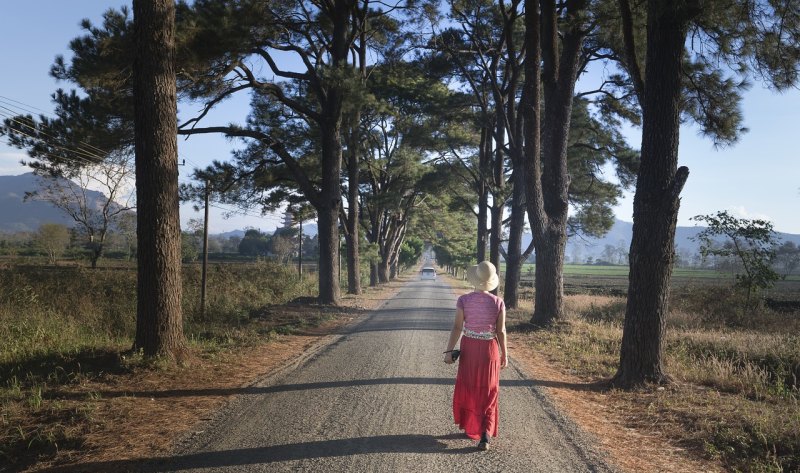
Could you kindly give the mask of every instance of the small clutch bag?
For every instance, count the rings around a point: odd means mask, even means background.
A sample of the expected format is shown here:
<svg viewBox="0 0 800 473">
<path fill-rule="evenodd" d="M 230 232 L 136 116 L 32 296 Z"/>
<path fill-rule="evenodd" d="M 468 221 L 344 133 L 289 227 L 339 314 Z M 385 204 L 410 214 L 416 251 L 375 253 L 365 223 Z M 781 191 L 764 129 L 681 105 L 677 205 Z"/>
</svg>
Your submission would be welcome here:
<svg viewBox="0 0 800 473">
<path fill-rule="evenodd" d="M 460 350 L 456 349 L 451 352 L 451 356 L 453 361 L 457 361 L 460 355 Z"/>
</svg>

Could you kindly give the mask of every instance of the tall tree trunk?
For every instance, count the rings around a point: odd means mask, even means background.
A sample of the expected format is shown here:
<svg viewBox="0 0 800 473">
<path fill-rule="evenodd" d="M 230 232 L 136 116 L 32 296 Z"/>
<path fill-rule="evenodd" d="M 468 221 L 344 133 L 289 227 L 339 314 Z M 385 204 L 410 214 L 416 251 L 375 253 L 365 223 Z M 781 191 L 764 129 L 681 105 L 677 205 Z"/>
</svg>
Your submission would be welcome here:
<svg viewBox="0 0 800 473">
<path fill-rule="evenodd" d="M 359 206 L 359 169 L 358 154 L 360 147 L 360 132 L 361 110 L 357 109 L 349 119 L 350 127 L 348 150 L 348 194 L 347 243 L 348 293 L 358 295 L 362 294 L 361 282 L 359 220 L 360 211 Z M 367 75 L 366 65 L 367 39 L 367 27 L 366 23 L 367 3 L 365 2 L 364 10 L 360 11 L 359 20 L 361 24 L 359 37 L 360 45 L 358 49 L 358 65 L 359 77 L 362 87 L 365 83 Z"/>
<path fill-rule="evenodd" d="M 360 112 L 355 112 L 353 122 L 348 149 L 348 195 L 347 232 L 346 238 L 347 242 L 348 288 L 348 294 L 361 294 L 360 256 L 359 217 L 359 180 L 358 145 Z"/>
<path fill-rule="evenodd" d="M 489 187 L 487 179 L 489 173 L 487 168 L 490 161 L 491 145 L 490 135 L 491 133 L 490 129 L 485 126 L 481 128 L 481 138 L 479 150 L 478 191 L 479 189 L 478 212 L 477 241 L 477 263 L 486 260 L 487 235 L 488 231 L 487 226 Z"/>
<path fill-rule="evenodd" d="M 557 228 L 549 229 L 540 239 L 540 243 L 536 245 L 535 286 L 535 298 L 534 313 L 530 323 L 539 326 L 547 326 L 562 319 L 563 309 L 563 274 L 564 252 L 566 241 L 566 235 Z"/>
<path fill-rule="evenodd" d="M 587 30 L 583 13 L 587 4 L 585 0 L 568 1 L 564 20 L 559 20 L 561 15 L 554 0 L 542 0 L 541 5 L 542 78 L 545 108 L 541 147 L 541 171 L 539 175 L 539 187 L 529 196 L 529 212 L 537 255 L 535 288 L 536 302 L 531 322 L 536 325 L 545 326 L 564 318 L 563 301 L 563 273 L 564 253 L 567 235 L 570 178 L 567 166 L 567 151 L 573 99 L 581 49 Z M 557 26 L 563 22 L 563 29 L 560 33 Z"/>
<path fill-rule="evenodd" d="M 540 131 L 541 115 L 540 101 L 541 97 L 540 69 L 541 59 L 541 45 L 539 5 L 537 0 L 525 0 L 525 34 L 524 38 L 526 53 L 524 64 L 525 77 L 522 89 L 522 95 L 520 103 L 520 112 L 523 116 L 524 150 L 524 164 L 526 196 L 526 204 L 534 240 L 541 237 L 544 233 L 540 217 L 543 213 L 542 202 L 541 177 L 541 135 Z M 538 262 L 539 254 L 537 245 L 537 280 L 539 268 Z"/>
<path fill-rule="evenodd" d="M 525 210 L 524 184 L 521 180 L 523 173 L 521 166 L 515 166 L 512 172 L 513 188 L 512 204 L 509 231 L 509 240 L 506 255 L 506 266 L 503 298 L 507 308 L 517 308 L 519 297 L 518 291 L 522 266 L 527 256 L 522 254 L 522 237 L 524 229 Z"/>
<path fill-rule="evenodd" d="M 380 283 L 388 283 L 390 280 L 390 262 L 388 258 L 382 258 L 381 262 L 378 265 L 378 278 Z"/>
<path fill-rule="evenodd" d="M 175 58 L 175 3 L 171 0 L 134 0 L 133 4 L 136 53 L 134 61 L 135 133 L 138 256 L 137 285 L 137 319 L 134 349 L 143 351 L 146 356 L 161 356 L 171 359 L 179 358 L 185 349 L 182 325 L 181 306 L 182 289 L 180 247 L 181 238 L 179 217 L 177 151 L 177 108 Z"/>
<path fill-rule="evenodd" d="M 378 265 L 374 263 L 370 263 L 370 286 L 375 288 L 378 284 L 379 279 L 378 278 Z"/>
<path fill-rule="evenodd" d="M 319 301 L 324 304 L 338 304 L 340 297 L 339 266 L 339 233 L 338 222 L 341 204 L 340 180 L 342 159 L 342 146 L 341 131 L 343 108 L 343 95 L 342 85 L 332 81 L 328 88 L 322 107 L 320 124 L 321 140 L 321 183 L 318 201 L 315 205 L 318 214 L 320 255 L 319 266 Z M 332 23 L 331 47 L 330 51 L 332 67 L 336 70 L 346 68 L 349 48 L 347 37 L 350 26 L 350 7 L 353 2 L 346 0 L 338 0 L 328 4 Z"/>
<path fill-rule="evenodd" d="M 339 236 L 338 219 L 341 202 L 339 187 L 339 177 L 341 170 L 341 159 L 342 151 L 339 133 L 339 121 L 335 121 L 335 125 L 322 130 L 322 182 L 319 205 L 316 209 L 318 214 L 318 233 L 320 254 L 318 275 L 319 279 L 319 301 L 324 304 L 337 304 L 340 297 L 339 268 Z"/>
<path fill-rule="evenodd" d="M 642 106 L 643 118 L 641 161 L 634 200 L 633 231 L 630 253 L 630 267 L 628 296 L 618 371 L 613 380 L 614 384 L 625 387 L 640 385 L 649 382 L 661 383 L 669 380 L 663 362 L 663 346 L 666 329 L 670 280 L 674 255 L 674 237 L 680 200 L 679 195 L 688 177 L 688 167 L 677 168 L 679 135 L 682 64 L 685 43 L 690 14 L 685 3 L 666 0 L 649 0 L 648 5 L 647 49 Z"/>
<path fill-rule="evenodd" d="M 489 260 L 499 271 L 500 265 L 500 247 L 502 243 L 502 238 L 503 216 L 505 204 L 505 174 L 503 142 L 505 142 L 505 129 L 503 117 L 503 103 L 496 104 L 497 110 L 497 117 L 495 125 L 495 145 L 493 167 L 493 200 L 491 210 L 491 226 L 490 241 Z"/>
</svg>

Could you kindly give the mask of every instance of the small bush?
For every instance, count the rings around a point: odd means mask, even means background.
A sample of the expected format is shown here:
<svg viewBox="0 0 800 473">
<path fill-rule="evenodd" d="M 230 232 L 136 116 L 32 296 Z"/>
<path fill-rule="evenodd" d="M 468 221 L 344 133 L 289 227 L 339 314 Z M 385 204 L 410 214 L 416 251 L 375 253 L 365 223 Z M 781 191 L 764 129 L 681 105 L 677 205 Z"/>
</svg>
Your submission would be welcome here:
<svg viewBox="0 0 800 473">
<path fill-rule="evenodd" d="M 623 299 L 617 299 L 604 304 L 591 304 L 581 315 L 584 319 L 595 322 L 599 322 L 621 324 L 624 320 L 626 309 L 626 301 Z"/>
<path fill-rule="evenodd" d="M 136 272 L 134 267 L 95 269 L 72 267 L 17 266 L 0 269 L 0 360 L 0 381 L 4 382 L 14 375 L 37 374 L 29 382 L 45 377 L 76 354 L 89 350 L 102 350 L 130 345 L 135 333 L 136 309 Z M 288 268 L 269 262 L 251 264 L 211 265 L 208 276 L 207 309 L 204 315 L 200 310 L 200 266 L 196 265 L 184 267 L 183 314 L 186 335 L 188 339 L 231 340 L 230 328 L 246 324 L 252 312 L 266 305 L 283 303 L 301 295 L 315 294 L 315 280 L 307 277 L 300 279 Z"/>
</svg>

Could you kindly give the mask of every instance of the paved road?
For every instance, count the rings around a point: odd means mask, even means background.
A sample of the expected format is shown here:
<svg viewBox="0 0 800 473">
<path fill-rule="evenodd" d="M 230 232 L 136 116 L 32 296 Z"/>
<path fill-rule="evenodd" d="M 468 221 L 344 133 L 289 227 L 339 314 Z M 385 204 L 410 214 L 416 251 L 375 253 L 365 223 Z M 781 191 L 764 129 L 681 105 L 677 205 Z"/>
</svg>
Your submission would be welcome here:
<svg viewBox="0 0 800 473">
<path fill-rule="evenodd" d="M 251 388 L 209 422 L 204 431 L 192 438 L 168 461 L 150 465 L 145 471 L 190 471 L 194 472 L 263 471 L 420 471 L 431 472 L 476 471 L 574 472 L 610 470 L 582 439 L 571 424 L 554 411 L 531 381 L 526 380 L 513 365 L 503 371 L 501 379 L 499 434 L 488 453 L 477 451 L 475 442 L 464 437 L 452 422 L 451 403 L 456 367 L 441 362 L 441 355 L 453 319 L 455 300 L 448 285 L 440 281 L 411 281 L 391 300 L 358 325 L 309 356 L 300 364 Z"/>
</svg>

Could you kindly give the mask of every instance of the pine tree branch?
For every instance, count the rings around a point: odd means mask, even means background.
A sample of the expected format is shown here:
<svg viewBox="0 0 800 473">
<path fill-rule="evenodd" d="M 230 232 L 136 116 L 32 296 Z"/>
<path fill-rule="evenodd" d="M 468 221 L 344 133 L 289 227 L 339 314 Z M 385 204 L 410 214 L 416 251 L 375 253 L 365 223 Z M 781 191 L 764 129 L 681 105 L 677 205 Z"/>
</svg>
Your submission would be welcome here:
<svg viewBox="0 0 800 473">
<path fill-rule="evenodd" d="M 294 176 L 300 188 L 307 197 L 310 202 L 316 207 L 321 204 L 319 192 L 315 188 L 308 176 L 294 157 L 286 149 L 283 143 L 260 131 L 251 129 L 246 129 L 234 126 L 219 126 L 215 127 L 195 128 L 185 130 L 178 130 L 178 135 L 188 135 L 217 133 L 225 135 L 227 137 L 241 137 L 254 139 L 260 142 L 274 152 L 289 169 Z"/>
</svg>

